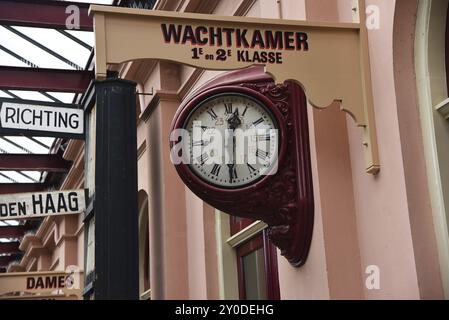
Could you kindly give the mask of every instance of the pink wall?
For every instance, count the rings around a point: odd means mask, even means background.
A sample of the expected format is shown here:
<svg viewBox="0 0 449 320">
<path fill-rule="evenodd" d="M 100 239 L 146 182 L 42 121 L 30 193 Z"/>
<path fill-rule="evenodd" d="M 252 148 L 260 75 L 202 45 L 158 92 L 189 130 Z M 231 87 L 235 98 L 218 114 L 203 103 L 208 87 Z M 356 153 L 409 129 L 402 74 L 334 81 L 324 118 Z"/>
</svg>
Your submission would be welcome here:
<svg viewBox="0 0 449 320">
<path fill-rule="evenodd" d="M 381 167 L 381 173 L 375 177 L 365 173 L 365 162 L 360 128 L 355 127 L 354 121 L 335 106 L 319 111 L 308 106 L 315 202 L 315 223 L 312 243 L 307 263 L 302 268 L 293 268 L 279 253 L 278 258 L 281 295 L 282 299 L 400 299 L 443 298 L 422 149 L 415 92 L 414 58 L 414 25 L 416 10 L 416 0 L 367 0 L 367 5 L 377 5 L 380 10 L 380 30 L 369 30 L 369 41 L 377 133 Z M 141 109 L 146 112 L 138 128 L 138 147 L 147 146 L 139 161 L 139 189 L 147 191 L 149 204 L 151 289 L 153 299 L 214 299 L 219 298 L 217 250 L 214 209 L 193 195 L 182 183 L 169 159 L 168 137 L 172 119 L 181 101 L 178 89 L 191 76 L 191 69 L 166 62 L 158 62 L 152 70 L 148 61 L 129 63 L 126 76 L 137 81 L 144 92 L 163 90 L 159 101 L 147 107 L 152 97 L 141 98 Z M 290 0 L 272 1 L 258 0 L 248 12 L 247 16 L 258 17 L 350 22 L 352 18 L 352 0 Z M 58 219 L 55 229 L 49 233 L 55 243 L 35 261 L 30 261 L 30 268 L 48 269 L 52 265 L 59 270 L 70 264 L 82 264 L 83 233 L 79 231 L 81 220 L 74 218 Z M 370 290 L 365 286 L 366 268 L 371 265 L 380 267 L 380 290 Z M 240 0 L 220 1 L 215 10 L 215 14 L 232 15 L 243 4 Z M 197 82 L 192 84 L 190 91 L 208 81 L 220 72 L 205 71 Z"/>
<path fill-rule="evenodd" d="M 198 198 L 187 188 L 185 188 L 186 196 L 186 209 L 187 231 L 188 261 L 189 293 L 189 299 L 207 299 L 206 259 L 205 254 L 205 243 L 203 217 L 203 201 Z"/>
<path fill-rule="evenodd" d="M 359 252 L 356 230 L 355 213 L 350 159 L 346 125 L 346 116 L 335 107 L 320 111 L 316 110 L 309 106 L 310 140 L 311 138 L 315 199 L 315 221 L 314 232 L 309 260 L 303 268 L 295 269 L 291 267 L 279 256 L 280 266 L 279 272 L 282 298 L 315 299 L 359 299 L 363 297 L 361 286 L 361 276 Z M 313 21 L 339 21 L 338 10 L 341 6 L 341 2 L 322 0 L 305 2 L 305 7 L 307 19 Z"/>
<path fill-rule="evenodd" d="M 413 82 L 413 43 L 408 41 L 409 60 L 395 56 L 403 65 L 395 64 L 393 37 L 396 0 L 371 0 L 367 3 L 377 5 L 381 12 L 381 29 L 369 31 L 369 39 L 375 112 L 381 167 L 381 173 L 375 177 L 366 173 L 360 128 L 356 127 L 353 120 L 334 106 L 320 112 L 309 106 L 309 118 L 315 198 L 315 222 L 313 239 L 308 262 L 301 268 L 293 268 L 279 255 L 279 274 L 281 298 L 288 299 L 414 299 L 441 296 L 431 218 L 426 187 L 416 187 L 425 178 L 423 160 L 415 157 L 420 151 L 420 144 L 409 145 L 420 138 L 419 128 L 406 125 L 418 119 L 417 113 L 399 117 L 397 111 L 417 101 L 404 99 L 413 89 L 413 85 L 399 86 L 403 81 Z M 217 281 L 213 226 L 213 210 L 203 203 L 182 185 L 173 168 L 169 166 L 167 144 L 169 123 L 180 101 L 165 101 L 160 104 L 147 123 L 147 151 L 162 152 L 163 158 L 148 160 L 150 210 L 162 220 L 153 225 L 152 231 L 159 234 L 162 240 L 158 258 L 163 261 L 152 261 L 152 278 L 155 282 L 156 297 L 202 299 L 217 297 Z M 276 18 L 281 15 L 287 18 L 320 21 L 351 21 L 352 0 L 306 0 L 302 1 L 284 0 L 279 7 L 277 2 L 257 2 L 248 15 Z M 160 86 L 169 86 L 172 91 L 190 74 L 186 68 L 177 69 L 165 63 L 157 68 L 161 76 Z M 380 290 L 370 290 L 365 287 L 366 268 L 372 265 L 380 267 Z M 231 14 L 237 1 L 233 1 L 226 7 L 222 1 L 217 8 L 217 14 Z M 209 80 L 219 72 L 206 71 L 193 87 L 197 87 Z M 165 291 L 158 291 L 157 275 L 163 278 L 162 285 Z M 416 173 L 416 177 L 407 178 L 405 172 L 410 176 Z M 425 286 L 419 284 L 426 280 Z"/>
<path fill-rule="evenodd" d="M 421 299 L 434 299 L 443 297 L 442 279 L 440 271 L 436 241 L 434 230 L 429 188 L 427 181 L 422 132 L 416 92 L 416 78 L 414 68 L 409 67 L 415 63 L 415 57 L 409 53 L 414 51 L 415 41 L 414 33 L 416 28 L 417 0 L 396 0 L 395 21 L 393 35 L 393 57 L 398 118 L 402 149 L 406 188 L 416 268 Z"/>
<path fill-rule="evenodd" d="M 395 1 L 372 0 L 366 3 L 379 6 L 381 14 L 381 29 L 369 31 L 369 38 L 377 131 L 382 172 L 376 177 L 366 174 L 360 129 L 355 126 L 352 119 L 333 109 L 309 112 L 310 117 L 311 142 L 315 166 L 314 175 L 316 210 L 314 236 L 309 260 L 301 270 L 294 270 L 280 257 L 280 277 L 282 298 L 341 298 L 396 299 L 441 298 L 442 293 L 428 197 L 424 176 L 424 164 L 420 152 L 420 127 L 410 126 L 410 121 L 418 121 L 417 113 L 402 116 L 400 124 L 397 109 L 411 107 L 410 91 L 415 91 L 413 73 L 413 42 L 407 47 L 408 53 L 401 43 L 402 51 L 408 59 L 397 57 L 402 69 L 393 69 L 393 36 Z M 350 21 L 352 1 L 306 0 L 306 12 L 308 20 L 323 21 Z M 368 290 L 365 285 L 366 276 L 365 271 L 370 264 L 380 267 L 380 290 Z M 397 15 L 398 19 L 409 19 L 415 15 L 402 11 L 403 15 Z M 395 75 L 397 82 L 410 84 L 395 87 Z M 410 26 L 403 34 L 414 34 Z M 404 177 L 406 169 L 410 178 Z M 414 6 L 408 3 L 409 10 Z M 401 135 L 400 128 L 405 130 Z"/>
<path fill-rule="evenodd" d="M 380 159 L 382 167 L 380 173 L 376 178 L 363 173 L 364 163 L 359 129 L 352 126 L 348 126 L 351 149 L 351 160 L 353 167 L 353 176 L 358 235 L 362 265 L 362 270 L 371 265 L 379 266 L 381 277 L 381 290 L 369 290 L 365 288 L 365 298 L 370 299 L 382 298 L 391 299 L 419 299 L 419 291 L 414 260 L 406 191 L 404 179 L 404 170 L 399 133 L 393 70 L 393 59 L 392 36 L 395 1 L 369 1 L 379 6 L 382 18 L 380 30 L 369 32 L 369 37 L 374 101 Z"/>
</svg>

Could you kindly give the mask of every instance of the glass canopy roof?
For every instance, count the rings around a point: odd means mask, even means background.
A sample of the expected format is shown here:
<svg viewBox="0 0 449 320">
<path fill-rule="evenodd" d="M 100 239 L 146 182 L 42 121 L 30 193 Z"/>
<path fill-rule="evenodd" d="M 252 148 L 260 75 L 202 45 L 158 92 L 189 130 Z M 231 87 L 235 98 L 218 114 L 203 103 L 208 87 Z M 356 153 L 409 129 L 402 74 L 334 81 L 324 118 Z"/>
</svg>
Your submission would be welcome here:
<svg viewBox="0 0 449 320">
<path fill-rule="evenodd" d="M 0 66 L 78 70 L 83 70 L 89 67 L 91 55 L 93 54 L 94 38 L 93 32 L 86 31 L 60 30 L 44 28 L 0 25 Z M 0 154 L 22 154 L 49 154 L 56 138 L 42 137 L 8 136 L 0 136 Z M 7 98 L 26 99 L 51 102 L 73 103 L 78 95 L 68 92 L 57 92 L 10 90 L 0 89 L 0 98 Z M 37 171 L 6 171 L 0 170 L 0 183 L 34 183 L 43 182 L 46 173 Z M 104 4 L 112 4 L 114 0 L 77 0 L 77 2 Z M 0 221 L 0 226 L 17 226 L 19 221 Z M 0 242 L 18 241 L 18 239 L 0 238 Z"/>
<path fill-rule="evenodd" d="M 90 57 L 94 43 L 93 32 L 69 30 L 59 30 L 43 28 L 12 26 L 0 26 L 0 65 L 5 66 L 58 69 L 79 70 L 85 69 Z M 0 136 L 0 153 L 31 154 L 47 154 L 54 142 L 55 138 L 41 137 Z M 70 103 L 74 102 L 75 93 L 13 90 L 0 90 L 0 97 L 36 100 L 41 101 Z M 0 171 L 0 183 L 28 183 L 39 182 L 43 175 L 37 171 Z M 78 2 L 105 4 L 112 4 L 113 0 L 78 0 Z"/>
<path fill-rule="evenodd" d="M 74 70 L 92 70 L 93 66 L 92 60 L 93 56 L 94 37 L 93 32 L 87 31 L 61 30 L 45 28 L 18 26 L 0 25 L 0 67 L 40 68 Z M 57 139 L 46 137 L 0 136 L 0 157 L 4 154 L 48 154 L 54 151 Z M 52 92 L 40 91 L 8 90 L 0 88 L 0 98 L 6 98 L 25 99 L 50 102 L 71 103 L 78 102 L 82 94 L 71 92 Z M 43 183 L 48 173 L 37 171 L 10 171 L 0 170 L 0 183 L 4 184 L 13 183 Z M 152 9 L 156 0 L 73 0 L 77 2 L 123 6 L 144 9 Z M 18 229 L 24 222 L 11 220 L 7 221 L 0 221 L 0 227 L 17 226 Z M 0 238 L 0 243 L 19 242 L 20 238 Z M 12 254 L 0 252 L 0 258 L 11 257 L 11 261 L 19 258 Z M 0 272 L 5 272 L 4 266 L 0 266 Z"/>
</svg>

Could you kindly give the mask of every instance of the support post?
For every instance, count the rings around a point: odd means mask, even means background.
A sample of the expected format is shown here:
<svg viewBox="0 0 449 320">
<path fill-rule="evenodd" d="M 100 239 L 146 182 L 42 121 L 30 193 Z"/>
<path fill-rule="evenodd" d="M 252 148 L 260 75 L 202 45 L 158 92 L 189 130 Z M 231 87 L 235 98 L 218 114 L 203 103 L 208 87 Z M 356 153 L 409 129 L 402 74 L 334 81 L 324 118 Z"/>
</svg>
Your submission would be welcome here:
<svg viewBox="0 0 449 320">
<path fill-rule="evenodd" d="M 95 82 L 96 96 L 96 140 L 95 163 L 95 270 L 94 293 L 95 299 L 139 299 L 138 240 L 137 183 L 137 149 L 135 83 L 119 79 L 108 79 Z"/>
</svg>

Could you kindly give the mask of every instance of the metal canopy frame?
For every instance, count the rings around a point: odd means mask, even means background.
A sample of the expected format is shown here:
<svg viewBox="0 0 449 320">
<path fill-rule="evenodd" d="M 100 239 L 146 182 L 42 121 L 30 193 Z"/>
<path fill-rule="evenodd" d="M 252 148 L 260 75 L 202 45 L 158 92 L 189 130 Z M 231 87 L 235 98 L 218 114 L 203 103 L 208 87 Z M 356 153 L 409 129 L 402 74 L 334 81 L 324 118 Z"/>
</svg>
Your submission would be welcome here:
<svg viewBox="0 0 449 320">
<path fill-rule="evenodd" d="M 87 88 L 90 82 L 93 78 L 93 71 L 83 70 L 84 71 L 75 70 L 38 68 L 0 66 L 0 89 L 5 90 L 19 90 L 61 92 L 83 93 Z"/>
<path fill-rule="evenodd" d="M 43 191 L 48 187 L 43 183 L 0 183 L 0 194 L 9 194 L 18 193 L 35 192 L 39 192 Z"/>
<path fill-rule="evenodd" d="M 30 230 L 31 229 L 23 225 L 14 226 L 8 225 L 3 225 L 5 226 L 0 226 L 0 238 L 19 238 L 23 237 L 26 232 Z"/>
<path fill-rule="evenodd" d="M 66 29 L 66 18 L 67 20 L 66 8 L 70 5 L 76 5 L 80 10 L 80 30 L 85 31 L 93 31 L 92 19 L 88 17 L 88 13 L 89 3 L 58 1 L 32 0 L 9 0 L 5 1 L 0 1 L 0 25 L 7 25 L 37 27 L 59 29 Z"/>
<path fill-rule="evenodd" d="M 57 154 L 48 154 L 44 155 L 40 154 L 35 154 L 31 155 L 25 154 L 4 154 L 0 156 L 0 170 L 8 171 L 15 170 L 13 171 L 22 170 L 48 171 L 53 172 L 67 172 L 71 166 L 71 162 L 63 159 L 61 155 Z"/>
<path fill-rule="evenodd" d="M 4 35 L 14 42 L 21 43 L 42 53 L 42 55 L 31 55 L 26 48 L 19 48 L 1 40 L 0 55 L 5 57 L 0 68 L 0 98 L 19 99 L 24 101 L 32 99 L 42 101 L 42 105 L 54 103 L 76 103 L 85 92 L 94 77 L 93 68 L 93 41 L 88 43 L 84 31 L 93 32 L 93 20 L 88 15 L 89 6 L 99 1 L 92 0 L 88 3 L 50 0 L 1 0 L 0 5 L 0 29 L 2 40 Z M 63 159 L 61 146 L 66 142 L 61 139 L 41 139 L 45 135 L 38 132 L 31 132 L 26 135 L 2 132 L 8 136 L 0 136 L 0 194 L 6 194 L 44 191 L 51 187 L 56 187 L 55 182 L 59 183 L 70 168 L 71 163 Z M 29 220 L 24 222 L 0 221 L 0 272 L 6 272 L 9 264 L 20 259 L 22 255 L 19 249 L 20 239 L 31 229 L 29 225 L 37 222 Z M 74 4 L 79 9 L 80 21 L 79 30 L 67 30 L 66 21 L 71 11 L 66 8 Z M 37 28 L 45 28 L 45 32 L 54 34 L 56 39 L 41 38 L 32 32 Z M 74 48 L 88 58 L 80 63 L 81 58 L 70 54 Z M 42 60 L 42 56 L 57 62 L 49 68 Z M 118 5 L 117 1 L 111 2 L 112 5 Z M 4 61 L 13 61 L 5 65 Z"/>
<path fill-rule="evenodd" d="M 18 241 L 13 241 L 9 242 L 0 242 L 0 252 L 4 253 L 15 254 L 21 253 L 20 249 L 19 248 L 20 242 Z"/>
</svg>

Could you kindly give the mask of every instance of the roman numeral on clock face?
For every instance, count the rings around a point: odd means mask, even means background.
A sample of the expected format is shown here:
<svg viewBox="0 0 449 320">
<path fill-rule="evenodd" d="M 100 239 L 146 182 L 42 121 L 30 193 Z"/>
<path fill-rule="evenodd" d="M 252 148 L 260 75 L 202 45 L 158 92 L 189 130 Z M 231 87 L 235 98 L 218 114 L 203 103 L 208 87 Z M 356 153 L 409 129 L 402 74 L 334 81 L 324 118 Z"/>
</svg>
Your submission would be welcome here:
<svg viewBox="0 0 449 320">
<path fill-rule="evenodd" d="M 222 165 L 216 164 L 215 164 L 212 169 L 211 172 L 211 174 L 217 176 L 217 178 L 220 172 L 221 166 Z"/>
<path fill-rule="evenodd" d="M 250 174 L 251 174 L 257 171 L 257 169 L 256 169 L 252 166 L 249 164 L 247 164 L 248 169 Z"/>
<path fill-rule="evenodd" d="M 209 157 L 207 153 L 203 153 L 200 157 L 197 158 L 198 161 L 201 165 L 202 167 L 205 163 L 209 158 Z"/>
<path fill-rule="evenodd" d="M 246 112 L 247 112 L 248 106 L 245 106 L 245 108 L 242 114 L 242 116 L 245 116 Z"/>
<path fill-rule="evenodd" d="M 232 181 L 238 178 L 237 174 L 236 167 L 235 165 L 228 165 L 229 175 L 229 179 L 230 183 L 234 182 Z"/>
<path fill-rule="evenodd" d="M 258 135 L 258 140 L 261 141 L 270 141 L 271 139 L 271 137 L 269 133 L 261 135 Z"/>
<path fill-rule="evenodd" d="M 233 107 L 232 103 L 227 103 L 223 104 L 225 105 L 225 110 L 226 114 L 232 114 L 233 112 Z"/>
<path fill-rule="evenodd" d="M 212 109 L 211 109 L 208 111 L 206 112 L 211 116 L 213 120 L 216 120 L 218 117 L 214 110 Z"/>
<path fill-rule="evenodd" d="M 201 140 L 199 141 L 195 141 L 191 144 L 195 147 L 199 146 L 203 146 L 205 145 L 205 141 Z"/>
<path fill-rule="evenodd" d="M 262 118 L 260 118 L 254 122 L 253 123 L 254 126 L 256 126 L 264 122 L 264 119 Z"/>
<path fill-rule="evenodd" d="M 262 160 L 266 160 L 268 157 L 268 152 L 258 149 L 257 149 L 256 153 L 256 157 L 260 158 Z"/>
</svg>

